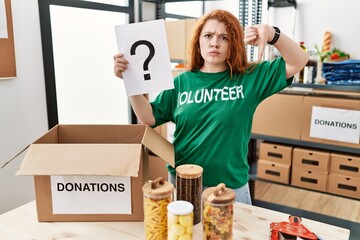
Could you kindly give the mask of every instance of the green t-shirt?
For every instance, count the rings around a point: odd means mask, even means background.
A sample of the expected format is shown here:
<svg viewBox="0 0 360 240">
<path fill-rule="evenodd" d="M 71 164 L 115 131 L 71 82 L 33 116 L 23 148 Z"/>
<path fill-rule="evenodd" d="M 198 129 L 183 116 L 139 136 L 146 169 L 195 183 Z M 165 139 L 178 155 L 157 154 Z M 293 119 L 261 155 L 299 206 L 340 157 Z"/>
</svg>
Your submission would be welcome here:
<svg viewBox="0 0 360 240">
<path fill-rule="evenodd" d="M 247 160 L 248 146 L 251 132 L 253 116 L 257 106 L 266 98 L 278 92 L 291 84 L 292 78 L 286 81 L 285 62 L 281 57 L 270 62 L 266 61 L 257 64 L 252 72 L 234 75 L 231 80 L 229 70 L 217 73 L 206 73 L 199 71 L 189 71 L 176 76 L 174 80 L 174 89 L 164 91 L 157 96 L 155 100 L 151 102 L 156 122 L 154 127 L 169 121 L 174 122 L 176 126 L 174 134 L 175 162 L 176 166 L 184 164 L 195 164 L 203 167 L 203 186 L 215 186 L 220 183 L 225 183 L 227 187 L 236 188 L 244 186 L 249 181 L 249 168 Z M 175 177 L 175 169 L 168 165 L 169 172 Z"/>
</svg>

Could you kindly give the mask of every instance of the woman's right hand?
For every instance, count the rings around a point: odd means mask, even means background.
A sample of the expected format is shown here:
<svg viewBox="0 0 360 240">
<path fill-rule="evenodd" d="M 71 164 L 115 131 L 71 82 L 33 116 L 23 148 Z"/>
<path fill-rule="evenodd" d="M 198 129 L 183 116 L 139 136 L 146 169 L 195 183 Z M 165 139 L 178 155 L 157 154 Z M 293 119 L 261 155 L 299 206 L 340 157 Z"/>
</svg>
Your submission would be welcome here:
<svg viewBox="0 0 360 240">
<path fill-rule="evenodd" d="M 123 76 L 122 74 L 127 68 L 128 61 L 125 59 L 123 54 L 121 53 L 119 53 L 113 56 L 114 62 L 114 72 L 115 76 L 120 77 L 118 78 L 123 78 Z"/>
</svg>

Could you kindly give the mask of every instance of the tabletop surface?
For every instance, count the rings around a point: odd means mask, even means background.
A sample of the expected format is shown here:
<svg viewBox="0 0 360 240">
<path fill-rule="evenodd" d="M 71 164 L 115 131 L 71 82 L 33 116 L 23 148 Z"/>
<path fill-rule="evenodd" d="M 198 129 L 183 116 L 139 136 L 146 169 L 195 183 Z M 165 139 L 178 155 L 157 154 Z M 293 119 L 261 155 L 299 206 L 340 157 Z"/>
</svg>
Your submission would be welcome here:
<svg viewBox="0 0 360 240">
<path fill-rule="evenodd" d="M 37 221 L 36 207 L 35 200 L 20 207 L 0 215 L 0 239 L 13 240 L 99 240 L 101 239 L 112 240 L 127 239 L 125 240 L 141 239 L 145 239 L 144 232 L 143 222 L 40 222 Z M 288 214 L 282 213 L 267 209 L 235 202 L 234 208 L 234 222 L 233 229 L 234 239 L 253 240 L 268 240 L 270 233 L 270 222 L 277 222 L 288 221 Z M 320 239 L 333 240 L 349 240 L 350 230 L 335 226 L 307 219 L 303 219 L 302 224 L 319 236 Z M 202 239 L 202 224 L 200 223 L 194 226 L 194 231 L 193 239 L 198 240 Z"/>
</svg>

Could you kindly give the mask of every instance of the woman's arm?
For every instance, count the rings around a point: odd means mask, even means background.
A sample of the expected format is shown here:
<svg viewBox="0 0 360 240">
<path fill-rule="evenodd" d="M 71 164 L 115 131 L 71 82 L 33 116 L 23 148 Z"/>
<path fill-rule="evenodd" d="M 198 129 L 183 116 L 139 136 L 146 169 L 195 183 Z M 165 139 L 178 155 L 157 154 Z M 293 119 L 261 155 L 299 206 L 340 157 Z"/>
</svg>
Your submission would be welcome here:
<svg viewBox="0 0 360 240">
<path fill-rule="evenodd" d="M 143 95 L 135 95 L 129 97 L 131 105 L 137 117 L 142 124 L 146 124 L 150 126 L 154 125 L 155 123 L 155 119 L 153 114 L 152 107 L 147 98 Z M 127 68 L 128 61 L 124 58 L 123 54 L 120 54 L 120 53 L 113 56 L 114 62 L 114 75 L 120 78 L 124 78 L 122 74 Z"/>
<path fill-rule="evenodd" d="M 308 55 L 298 44 L 283 33 L 280 33 L 279 39 L 274 45 L 278 50 L 282 56 L 286 63 L 286 78 L 292 77 L 304 67 L 308 61 L 309 57 Z M 269 42 L 274 38 L 275 34 L 275 30 L 273 27 L 266 24 L 262 24 L 258 25 L 249 26 L 245 27 L 245 44 L 255 45 L 259 47 L 258 54 L 259 59 L 261 59 L 265 48 L 268 42 Z"/>
</svg>

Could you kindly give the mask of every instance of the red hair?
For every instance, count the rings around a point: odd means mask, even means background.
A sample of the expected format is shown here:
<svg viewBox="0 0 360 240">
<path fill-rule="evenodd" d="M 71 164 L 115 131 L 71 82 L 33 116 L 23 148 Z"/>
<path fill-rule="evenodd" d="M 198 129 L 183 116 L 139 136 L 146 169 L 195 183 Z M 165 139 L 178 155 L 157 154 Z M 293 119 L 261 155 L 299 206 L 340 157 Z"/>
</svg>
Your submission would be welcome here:
<svg viewBox="0 0 360 240">
<path fill-rule="evenodd" d="M 188 51 L 188 70 L 193 71 L 200 69 L 204 65 L 204 60 L 200 53 L 200 47 L 199 40 L 202 29 L 206 22 L 211 19 L 220 21 L 225 25 L 229 38 L 228 37 L 229 45 L 229 54 L 226 61 L 229 67 L 231 76 L 238 73 L 244 73 L 251 64 L 247 60 L 245 45 L 243 40 L 244 36 L 243 29 L 238 19 L 231 13 L 227 11 L 223 10 L 214 10 L 200 18 L 197 22 L 194 28 Z"/>
</svg>

